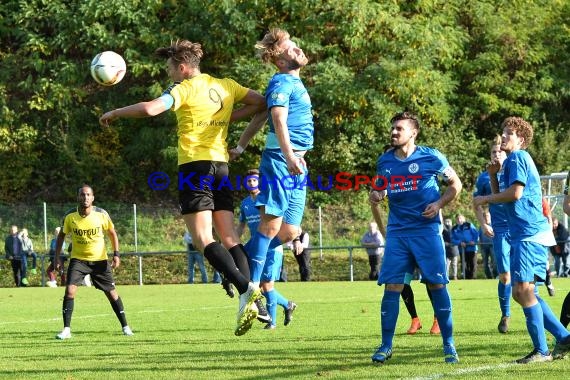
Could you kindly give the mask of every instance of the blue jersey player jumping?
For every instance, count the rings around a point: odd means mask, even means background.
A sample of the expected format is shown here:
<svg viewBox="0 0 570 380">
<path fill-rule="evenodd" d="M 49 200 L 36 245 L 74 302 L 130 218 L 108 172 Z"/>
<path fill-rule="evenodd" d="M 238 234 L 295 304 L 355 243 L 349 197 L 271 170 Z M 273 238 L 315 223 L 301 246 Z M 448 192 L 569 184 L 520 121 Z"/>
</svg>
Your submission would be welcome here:
<svg viewBox="0 0 570 380">
<path fill-rule="evenodd" d="M 256 199 L 256 205 L 260 210 L 260 223 L 258 229 L 253 235 L 246 248 L 252 264 L 252 275 L 251 280 L 255 284 L 260 282 L 260 277 L 253 274 L 260 274 L 265 262 L 268 250 L 293 240 L 299 235 L 305 204 L 308 172 L 304 158 L 305 153 L 313 147 L 313 122 L 311 101 L 307 91 L 300 77 L 300 71 L 308 62 L 307 58 L 285 30 L 276 28 L 271 30 L 256 45 L 263 61 L 273 63 L 279 70 L 270 80 L 265 94 L 268 111 L 269 131 L 266 140 L 266 145 L 261 157 L 260 168 L 261 177 L 260 192 Z"/>
<path fill-rule="evenodd" d="M 284 325 L 287 326 L 292 319 L 292 315 L 297 305 L 283 296 L 274 286 L 275 281 L 279 280 L 283 263 L 283 249 L 281 245 L 277 247 L 269 250 L 261 273 L 256 272 L 261 268 L 250 258 L 251 275 L 252 277 L 261 279 L 260 286 L 266 299 L 267 308 L 270 319 L 266 324 L 265 329 L 274 329 L 276 325 L 277 305 L 282 306 L 284 311 Z M 258 187 L 259 181 L 259 171 L 256 169 L 252 169 L 247 172 L 247 185 L 250 195 L 242 200 L 240 205 L 239 224 L 237 228 L 237 232 L 240 238 L 245 229 L 246 223 L 249 230 L 252 235 L 257 231 L 260 220 L 260 213 L 258 209 L 255 205 L 256 199 L 260 191 Z"/>
<path fill-rule="evenodd" d="M 507 333 L 510 319 L 510 300 L 512 292 L 510 268 L 510 261 L 511 249 L 509 229 L 505 207 L 502 203 L 489 204 L 489 211 L 491 218 L 491 226 L 487 222 L 483 207 L 474 205 L 474 209 L 484 234 L 493 239 L 493 248 L 499 276 L 498 291 L 499 306 L 502 314 L 498 327 L 499 333 Z M 483 196 L 492 194 L 489 171 L 484 171 L 478 178 L 476 182 L 476 187 L 473 197 L 479 196 Z M 501 137 L 497 136 L 493 141 L 491 145 L 491 162 L 498 161 L 501 165 L 506 157 L 505 152 L 501 150 Z M 503 172 L 501 169 L 496 175 L 499 185 L 500 191 L 504 191 Z"/>
<path fill-rule="evenodd" d="M 546 302 L 539 296 L 537 284 L 545 281 L 548 256 L 548 247 L 556 244 L 551 228 L 542 211 L 542 191 L 539 174 L 533 160 L 525 149 L 530 145 L 533 135 L 533 127 L 520 117 L 507 117 L 502 124 L 502 138 L 501 149 L 508 155 L 502 165 L 496 160 L 488 168 L 493 194 L 474 198 L 474 206 L 500 203 L 504 204 L 509 224 L 512 250 L 511 263 L 512 293 L 514 300 L 522 306 L 526 321 L 527 329 L 532 341 L 533 349 L 529 354 L 514 362 L 521 364 L 550 361 L 564 357 L 570 349 L 570 334 L 554 315 Z M 555 338 L 557 343 L 552 353 L 549 351 L 545 331 L 549 331 Z M 497 174 L 502 166 L 503 170 L 504 190 L 501 190 Z"/>
<path fill-rule="evenodd" d="M 373 363 L 383 363 L 392 356 L 393 341 L 399 310 L 399 298 L 404 285 L 411 282 L 416 264 L 432 295 L 432 302 L 441 332 L 445 362 L 450 363 L 458 363 L 458 357 L 453 340 L 452 313 L 451 299 L 446 286 L 449 281 L 447 275 L 445 250 L 442 236 L 441 215 L 440 210 L 457 196 L 462 188 L 461 181 L 444 156 L 438 150 L 414 144 L 420 128 L 418 118 L 410 112 L 402 112 L 395 115 L 391 120 L 391 149 L 380 156 L 377 163 L 377 181 L 370 195 L 370 201 L 377 203 L 386 196 L 389 202 L 389 208 L 384 259 L 378 281 L 379 285 L 385 284 L 385 289 L 381 304 L 381 343 L 372 356 Z M 446 191 L 440 196 L 438 182 L 440 176 L 448 185 Z"/>
</svg>

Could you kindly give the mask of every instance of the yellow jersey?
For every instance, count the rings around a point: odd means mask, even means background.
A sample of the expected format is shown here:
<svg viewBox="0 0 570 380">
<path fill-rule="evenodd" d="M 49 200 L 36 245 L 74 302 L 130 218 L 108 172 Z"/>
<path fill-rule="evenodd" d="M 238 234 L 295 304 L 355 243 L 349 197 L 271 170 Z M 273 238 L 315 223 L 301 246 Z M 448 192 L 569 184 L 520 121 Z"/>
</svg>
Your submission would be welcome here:
<svg viewBox="0 0 570 380">
<path fill-rule="evenodd" d="M 105 244 L 105 232 L 115 228 L 107 212 L 99 207 L 93 207 L 92 211 L 85 217 L 81 216 L 77 210 L 68 212 L 64 218 L 63 227 L 63 231 L 66 235 L 71 233 L 72 239 L 72 245 L 71 258 L 75 258 L 87 261 L 99 261 L 108 259 Z"/>
<path fill-rule="evenodd" d="M 242 86 L 232 79 L 227 78 L 219 79 L 206 74 L 200 74 L 194 77 L 171 85 L 163 94 L 170 94 L 174 100 L 172 110 L 176 113 L 178 128 L 178 165 L 201 160 L 227 162 L 229 158 L 226 141 L 230 119 L 233 109 L 234 103 L 238 102 L 246 96 L 248 88 Z"/>
</svg>

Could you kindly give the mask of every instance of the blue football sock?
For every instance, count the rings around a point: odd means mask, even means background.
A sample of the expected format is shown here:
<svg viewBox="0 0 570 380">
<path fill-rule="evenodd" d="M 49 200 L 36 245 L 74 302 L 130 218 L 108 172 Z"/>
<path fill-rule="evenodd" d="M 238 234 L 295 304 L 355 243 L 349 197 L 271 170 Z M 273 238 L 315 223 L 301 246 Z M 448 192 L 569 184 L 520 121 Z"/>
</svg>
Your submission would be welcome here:
<svg viewBox="0 0 570 380">
<path fill-rule="evenodd" d="M 399 312 L 399 303 L 400 293 L 396 291 L 385 290 L 381 303 L 381 322 L 382 340 L 382 344 L 391 348 L 392 344 Z"/>
<path fill-rule="evenodd" d="M 526 318 L 526 323 L 528 332 L 531 338 L 534 348 L 540 352 L 541 354 L 546 355 L 549 351 L 546 338 L 544 327 L 544 322 L 542 309 L 539 303 L 538 303 L 530 307 L 522 308 Z"/>
<path fill-rule="evenodd" d="M 543 316 L 544 324 L 544 328 L 552 334 L 555 338 L 558 343 L 570 335 L 564 326 L 556 317 L 549 306 L 541 297 L 536 297 L 541 307 Z"/>
<path fill-rule="evenodd" d="M 454 345 L 453 332 L 452 309 L 452 303 L 447 289 L 445 286 L 438 289 L 431 289 L 434 312 L 437 318 L 441 333 L 444 346 L 447 345 Z"/>
<path fill-rule="evenodd" d="M 271 318 L 271 323 L 274 327 L 276 325 L 277 313 L 277 303 L 275 297 L 275 290 L 273 289 L 271 290 L 263 293 L 266 299 L 266 304 L 267 310 Z"/>
<path fill-rule="evenodd" d="M 504 284 L 499 280 L 498 287 L 498 293 L 500 308 L 503 316 L 510 317 L 510 300 L 512 293 L 512 286 L 510 283 Z"/>
<path fill-rule="evenodd" d="M 254 283 L 259 284 L 265 263 L 268 249 L 271 239 L 257 231 L 256 231 L 250 240 L 246 245 L 247 247 L 246 249 L 249 257 L 249 261 L 251 276 L 251 281 Z"/>
<path fill-rule="evenodd" d="M 289 300 L 284 297 L 278 290 L 274 289 L 271 290 L 274 292 L 274 296 L 276 300 L 277 305 L 287 308 L 288 306 Z"/>
<path fill-rule="evenodd" d="M 276 235 L 271 241 L 269 245 L 268 250 L 271 250 L 277 247 L 282 245 L 283 244 L 281 240 Z"/>
</svg>

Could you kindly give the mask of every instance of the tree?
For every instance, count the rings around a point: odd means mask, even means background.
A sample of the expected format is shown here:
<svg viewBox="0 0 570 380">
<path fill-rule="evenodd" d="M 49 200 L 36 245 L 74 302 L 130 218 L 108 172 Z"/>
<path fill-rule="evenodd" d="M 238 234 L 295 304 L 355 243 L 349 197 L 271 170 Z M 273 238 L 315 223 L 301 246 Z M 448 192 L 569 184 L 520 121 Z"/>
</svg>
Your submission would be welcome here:
<svg viewBox="0 0 570 380">
<path fill-rule="evenodd" d="M 205 53 L 202 70 L 218 77 L 228 76 L 262 93 L 274 70 L 257 59 L 253 46 L 269 27 L 278 26 L 288 29 L 312 61 L 301 76 L 309 88 L 315 115 L 315 149 L 307 157 L 313 175 L 329 176 L 341 172 L 371 175 L 388 136 L 390 116 L 406 108 L 420 115 L 422 122 L 420 143 L 434 146 L 446 154 L 469 190 L 488 155 L 486 142 L 499 132 L 499 124 L 507 115 L 523 116 L 536 126 L 535 146 L 530 149 L 542 171 L 561 171 L 569 156 L 558 145 L 569 142 L 569 94 L 570 32 L 566 26 L 570 18 L 570 5 L 564 1 L 542 0 L 467 1 L 419 0 L 403 2 L 380 2 L 365 0 L 312 0 L 303 2 L 258 0 L 186 1 L 127 0 L 120 2 L 107 0 L 75 2 L 60 0 L 6 1 L 0 4 L 0 36 L 2 64 L 0 75 L 0 156 L 4 164 L 0 169 L 1 201 L 47 200 L 56 201 L 68 200 L 82 181 L 95 182 L 101 197 L 133 201 L 175 200 L 176 186 L 161 193 L 150 190 L 146 178 L 157 170 L 176 176 L 176 151 L 175 118 L 169 113 L 151 119 L 123 120 L 109 129 L 102 129 L 96 121 L 103 111 L 156 97 L 169 85 L 163 62 L 154 57 L 155 49 L 181 37 L 202 43 Z M 108 89 L 97 85 L 89 76 L 89 61 L 101 50 L 115 50 L 127 60 L 128 73 L 121 83 Z M 239 161 L 231 165 L 236 175 L 257 164 L 265 139 L 259 134 Z M 310 193 L 316 203 L 337 202 L 359 198 L 332 191 Z M 246 123 L 233 124 L 229 134 L 230 143 L 235 143 Z"/>
</svg>

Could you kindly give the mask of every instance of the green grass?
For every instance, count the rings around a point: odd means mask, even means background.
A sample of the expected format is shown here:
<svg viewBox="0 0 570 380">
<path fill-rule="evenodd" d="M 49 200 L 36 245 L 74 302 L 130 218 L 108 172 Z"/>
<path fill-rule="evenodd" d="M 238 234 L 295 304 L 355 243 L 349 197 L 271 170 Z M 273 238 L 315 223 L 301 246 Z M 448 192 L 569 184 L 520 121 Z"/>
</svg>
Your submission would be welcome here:
<svg viewBox="0 0 570 380">
<path fill-rule="evenodd" d="M 266 332 L 258 322 L 244 337 L 234 337 L 233 332 L 238 301 L 228 299 L 219 285 L 181 285 L 119 286 L 118 290 L 124 302 L 129 322 L 135 333 L 134 337 L 125 337 L 104 295 L 93 288 L 80 288 L 77 295 L 72 326 L 73 339 L 59 342 L 53 338 L 61 328 L 61 301 L 64 288 L 0 288 L 0 348 L 0 378 L 15 379 L 273 379 L 281 378 L 370 379 L 414 378 L 419 379 L 453 378 L 486 379 L 546 379 L 567 378 L 570 359 L 535 365 L 516 366 L 511 361 L 531 351 L 531 346 L 520 307 L 513 304 L 511 332 L 503 336 L 496 331 L 499 315 L 495 280 L 453 281 L 449 287 L 453 300 L 456 344 L 461 361 L 459 365 L 444 365 L 440 337 L 429 334 L 433 313 L 423 286 L 415 281 L 416 304 L 424 326 L 416 336 L 405 335 L 410 319 L 402 303 L 395 340 L 393 358 L 381 367 L 372 365 L 370 357 L 379 340 L 379 304 L 383 289 L 371 281 L 345 282 L 278 283 L 279 290 L 299 304 L 291 325 L 284 327 L 280 310 L 277 330 Z M 544 297 L 558 316 L 564 296 L 570 288 L 570 279 L 554 279 L 558 292 L 555 297 Z"/>
</svg>

